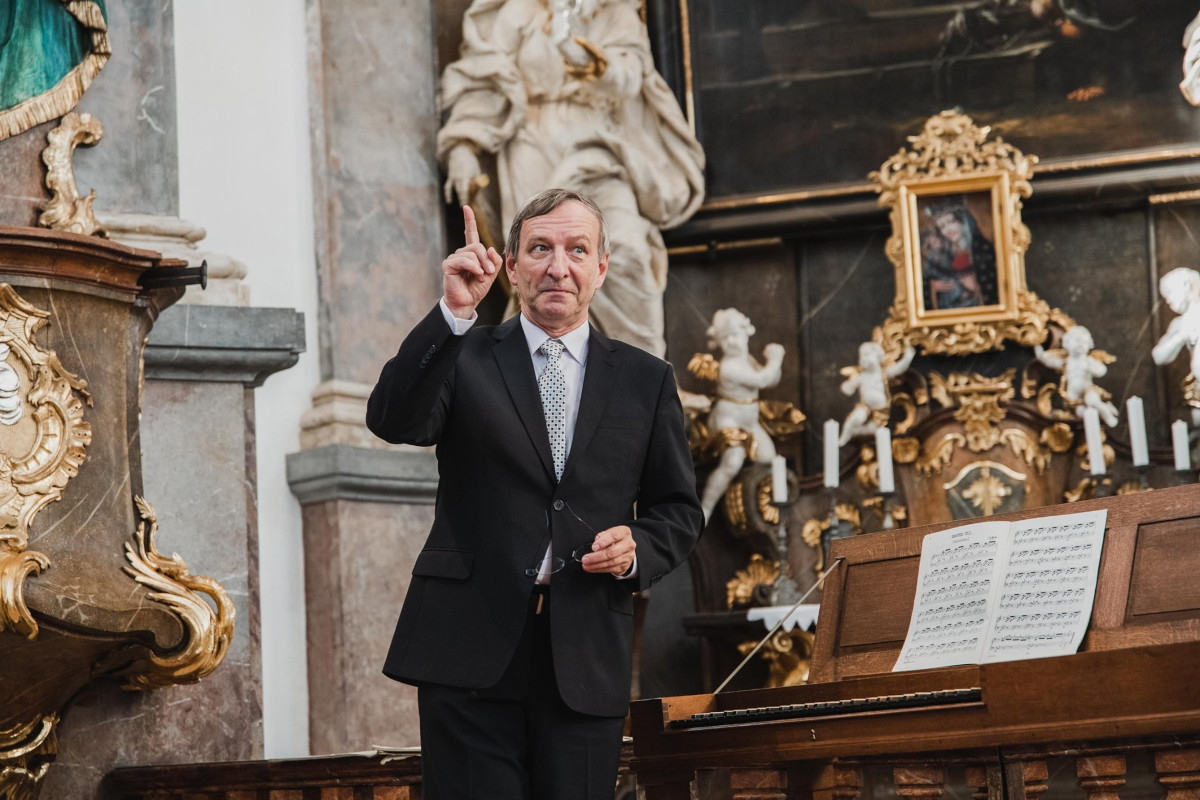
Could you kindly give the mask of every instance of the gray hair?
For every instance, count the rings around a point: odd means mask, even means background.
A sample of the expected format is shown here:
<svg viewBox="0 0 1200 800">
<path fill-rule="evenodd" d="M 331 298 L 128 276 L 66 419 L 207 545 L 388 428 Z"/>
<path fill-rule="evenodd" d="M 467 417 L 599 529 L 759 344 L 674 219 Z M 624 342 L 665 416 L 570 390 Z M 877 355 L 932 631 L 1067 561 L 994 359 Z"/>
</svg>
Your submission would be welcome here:
<svg viewBox="0 0 1200 800">
<path fill-rule="evenodd" d="M 561 188 L 552 188 L 544 190 L 528 200 L 516 214 L 511 224 L 505 246 L 505 254 L 515 259 L 519 251 L 521 230 L 524 222 L 530 219 L 547 215 L 565 203 L 572 201 L 578 202 L 590 211 L 598 221 L 600 234 L 599 255 L 610 253 L 608 225 L 603 213 L 593 200 L 575 191 Z"/>
</svg>

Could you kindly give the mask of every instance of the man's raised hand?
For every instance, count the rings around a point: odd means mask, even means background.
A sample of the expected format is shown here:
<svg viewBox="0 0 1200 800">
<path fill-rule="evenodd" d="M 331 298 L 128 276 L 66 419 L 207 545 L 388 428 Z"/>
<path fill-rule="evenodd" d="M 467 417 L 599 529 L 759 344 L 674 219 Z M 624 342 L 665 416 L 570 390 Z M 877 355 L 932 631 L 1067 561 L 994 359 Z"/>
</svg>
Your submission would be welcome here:
<svg viewBox="0 0 1200 800">
<path fill-rule="evenodd" d="M 475 309 L 487 294 L 502 265 L 502 257 L 493 247 L 484 248 L 481 242 L 474 213 L 469 206 L 463 205 L 463 211 L 466 243 L 442 262 L 444 300 L 452 315 L 464 319 L 469 319 L 474 315 Z"/>
</svg>

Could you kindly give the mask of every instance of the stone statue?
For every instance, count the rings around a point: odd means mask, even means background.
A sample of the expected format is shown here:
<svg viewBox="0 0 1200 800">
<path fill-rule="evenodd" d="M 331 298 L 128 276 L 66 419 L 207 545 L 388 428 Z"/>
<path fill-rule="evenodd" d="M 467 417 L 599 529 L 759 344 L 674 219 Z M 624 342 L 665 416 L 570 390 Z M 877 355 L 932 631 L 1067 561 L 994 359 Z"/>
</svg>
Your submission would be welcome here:
<svg viewBox="0 0 1200 800">
<path fill-rule="evenodd" d="M 708 419 L 708 430 L 720 437 L 722 449 L 718 463 L 706 482 L 701 500 L 706 522 L 748 457 L 757 464 L 770 464 L 776 453 L 772 438 L 760 421 L 759 390 L 777 385 L 781 379 L 784 348 L 778 343 L 767 344 L 763 351 L 764 363 L 760 364 L 749 352 L 749 340 L 756 330 L 748 318 L 735 308 L 717 310 L 707 331 L 710 348 L 719 348 L 721 355 L 719 361 L 709 354 L 697 355 L 689 364 L 689 370 L 701 378 L 717 381 L 717 395 Z"/>
<path fill-rule="evenodd" d="M 916 351 L 910 345 L 899 359 L 890 364 L 886 364 L 885 350 L 877 342 L 864 342 L 859 349 L 859 362 L 857 367 L 846 367 L 841 370 L 846 379 L 841 385 L 841 391 L 848 396 L 858 392 L 859 401 L 844 421 L 839 439 L 839 446 L 844 446 L 855 436 L 873 434 L 879 427 L 886 426 L 890 409 L 890 395 L 887 384 L 890 379 L 903 373 L 908 369 Z"/>
<path fill-rule="evenodd" d="M 1185 54 L 1183 62 L 1183 78 L 1180 88 L 1186 100 L 1193 105 L 1200 105 L 1200 13 L 1186 28 L 1183 39 Z"/>
<path fill-rule="evenodd" d="M 462 57 L 447 67 L 442 79 L 442 103 L 448 114 L 437 138 L 437 152 L 448 173 L 446 196 L 469 204 L 484 171 L 480 154 L 494 154 L 501 209 L 498 230 L 506 230 L 519 205 L 539 191 L 554 186 L 573 189 L 593 198 L 603 211 L 611 228 L 612 249 L 605 286 L 592 302 L 590 319 L 606 333 L 662 356 L 665 352 L 662 296 L 666 283 L 667 253 L 658 229 L 679 225 L 692 215 L 703 199 L 703 153 L 669 88 L 655 70 L 638 0 L 475 0 L 464 15 Z"/>
<path fill-rule="evenodd" d="M 1163 365 L 1174 361 L 1186 345 L 1190 352 L 1190 372 L 1184 384 L 1184 398 L 1192 408 L 1193 424 L 1200 425 L 1200 388 L 1197 384 L 1197 378 L 1200 374 L 1200 284 L 1200 273 L 1190 268 L 1177 268 L 1165 274 L 1159 282 L 1160 293 L 1169 307 L 1180 316 L 1172 320 L 1164 334 L 1154 346 L 1152 356 L 1156 364 Z"/>
<path fill-rule="evenodd" d="M 1114 357 L 1103 351 L 1093 351 L 1094 342 L 1089 330 L 1082 326 L 1076 325 L 1065 332 L 1062 338 L 1063 348 L 1046 351 L 1040 344 L 1034 347 L 1035 357 L 1046 366 L 1064 372 L 1060 391 L 1067 404 L 1074 407 L 1078 416 L 1082 418 L 1085 408 L 1094 408 L 1109 427 L 1114 427 L 1118 424 L 1119 416 L 1117 409 L 1110 401 L 1111 394 L 1093 383 L 1093 379 L 1104 376 L 1107 371 L 1107 364 L 1112 363 Z"/>
</svg>

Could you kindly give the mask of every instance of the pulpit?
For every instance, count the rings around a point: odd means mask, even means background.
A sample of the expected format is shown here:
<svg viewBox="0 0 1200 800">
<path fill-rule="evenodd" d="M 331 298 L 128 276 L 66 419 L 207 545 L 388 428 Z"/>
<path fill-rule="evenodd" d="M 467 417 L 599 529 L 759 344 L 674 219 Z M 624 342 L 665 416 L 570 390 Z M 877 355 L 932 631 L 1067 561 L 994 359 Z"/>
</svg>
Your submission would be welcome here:
<svg viewBox="0 0 1200 800">
<path fill-rule="evenodd" d="M 182 262 L 89 236 L 50 230 L 0 227 L 0 686 L 0 798 L 35 798 L 57 750 L 56 725 L 81 690 L 97 680 L 116 679 L 129 689 L 144 690 L 201 679 L 221 663 L 233 629 L 233 605 L 220 585 L 212 579 L 191 575 L 183 558 L 156 550 L 157 523 L 151 499 L 143 497 L 139 427 L 145 341 L 157 315 L 202 276 Z"/>
</svg>

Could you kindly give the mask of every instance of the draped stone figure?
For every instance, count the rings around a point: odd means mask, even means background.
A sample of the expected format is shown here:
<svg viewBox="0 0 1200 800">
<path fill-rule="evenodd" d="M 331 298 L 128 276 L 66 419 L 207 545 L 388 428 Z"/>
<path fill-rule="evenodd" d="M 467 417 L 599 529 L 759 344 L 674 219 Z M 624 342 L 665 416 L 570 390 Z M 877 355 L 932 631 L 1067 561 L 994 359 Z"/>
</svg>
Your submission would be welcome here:
<svg viewBox="0 0 1200 800">
<path fill-rule="evenodd" d="M 1180 85 L 1181 90 L 1185 98 L 1193 105 L 1200 105 L 1200 14 L 1198 14 L 1186 28 L 1183 39 L 1183 45 L 1185 49 L 1185 55 L 1183 63 L 1183 79 Z"/>
<path fill-rule="evenodd" d="M 437 155 L 447 171 L 446 198 L 469 204 L 482 174 L 480 155 L 494 153 L 500 202 L 497 231 L 507 229 L 515 212 L 526 199 L 548 187 L 571 188 L 595 199 L 611 226 L 612 249 L 607 280 L 591 305 L 591 319 L 607 334 L 662 356 L 665 352 L 662 298 L 666 280 L 667 256 L 659 229 L 682 224 L 702 203 L 704 155 L 669 88 L 654 67 L 647 34 L 636 0 L 475 0 L 464 15 L 461 58 L 447 67 L 442 78 L 442 102 L 447 116 L 437 138 Z"/>
</svg>

